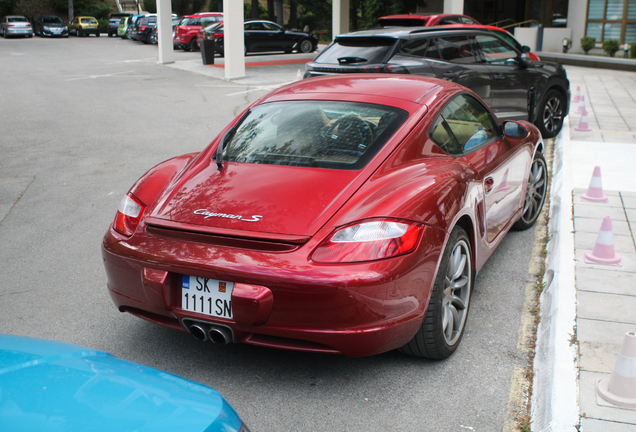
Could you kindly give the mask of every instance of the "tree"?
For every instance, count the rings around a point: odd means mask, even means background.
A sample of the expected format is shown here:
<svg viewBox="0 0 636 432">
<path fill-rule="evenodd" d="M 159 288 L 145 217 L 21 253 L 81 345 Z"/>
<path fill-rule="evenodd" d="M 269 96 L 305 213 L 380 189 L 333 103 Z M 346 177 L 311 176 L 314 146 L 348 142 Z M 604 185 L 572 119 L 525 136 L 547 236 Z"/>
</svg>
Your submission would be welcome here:
<svg viewBox="0 0 636 432">
<path fill-rule="evenodd" d="M 251 20 L 255 20 L 259 19 L 260 15 L 260 8 L 259 10 L 260 2 L 257 0 L 252 0 L 251 3 Z"/>
<path fill-rule="evenodd" d="M 10 15 L 14 13 L 14 8 L 16 7 L 17 1 L 18 0 L 0 0 L 0 16 Z"/>
</svg>

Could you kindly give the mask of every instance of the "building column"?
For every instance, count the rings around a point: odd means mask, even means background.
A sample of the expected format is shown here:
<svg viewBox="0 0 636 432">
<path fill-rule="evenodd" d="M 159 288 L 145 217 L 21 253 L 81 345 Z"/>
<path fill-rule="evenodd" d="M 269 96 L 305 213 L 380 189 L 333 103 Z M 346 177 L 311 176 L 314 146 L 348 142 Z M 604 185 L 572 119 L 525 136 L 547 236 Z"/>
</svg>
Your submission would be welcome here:
<svg viewBox="0 0 636 432">
<path fill-rule="evenodd" d="M 157 0 L 156 4 L 157 8 L 158 44 L 159 60 L 158 64 L 163 64 L 174 63 L 174 55 L 172 35 L 172 17 L 171 0 Z"/>
<path fill-rule="evenodd" d="M 223 0 L 224 25 L 224 60 L 225 58 L 224 78 L 228 80 L 245 77 L 244 33 L 243 2 L 234 0 Z"/>
<path fill-rule="evenodd" d="M 444 0 L 444 6 L 443 13 L 448 14 L 464 14 L 464 0 Z"/>
<path fill-rule="evenodd" d="M 333 0 L 332 7 L 332 18 L 333 22 L 332 27 L 332 39 L 339 35 L 349 32 L 349 0 Z"/>
</svg>

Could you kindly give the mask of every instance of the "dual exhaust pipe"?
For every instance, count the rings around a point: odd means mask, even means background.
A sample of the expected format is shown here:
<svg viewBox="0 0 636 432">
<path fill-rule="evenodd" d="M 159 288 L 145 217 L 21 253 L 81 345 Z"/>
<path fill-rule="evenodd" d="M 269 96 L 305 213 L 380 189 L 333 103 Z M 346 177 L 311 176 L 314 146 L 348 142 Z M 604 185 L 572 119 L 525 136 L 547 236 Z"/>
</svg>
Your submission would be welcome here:
<svg viewBox="0 0 636 432">
<path fill-rule="evenodd" d="M 208 341 L 208 340 L 217 345 L 227 345 L 233 341 L 233 335 L 231 330 L 227 327 L 196 321 L 184 320 L 183 324 L 188 332 L 196 339 L 202 342 Z"/>
</svg>

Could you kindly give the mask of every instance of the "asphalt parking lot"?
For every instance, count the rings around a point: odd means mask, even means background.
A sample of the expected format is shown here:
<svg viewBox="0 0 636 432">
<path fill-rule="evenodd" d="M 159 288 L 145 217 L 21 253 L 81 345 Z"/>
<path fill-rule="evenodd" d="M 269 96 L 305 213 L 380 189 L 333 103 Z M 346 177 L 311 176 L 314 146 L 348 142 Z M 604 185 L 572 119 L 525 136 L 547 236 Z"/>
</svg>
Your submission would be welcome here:
<svg viewBox="0 0 636 432">
<path fill-rule="evenodd" d="M 175 52 L 177 66 L 157 65 L 157 47 L 105 36 L 62 39 L 0 39 L 0 151 L 0 328 L 6 333 L 66 341 L 110 352 L 119 357 L 161 369 L 212 386 L 227 398 L 253 432 L 314 430 L 319 431 L 484 431 L 511 430 L 510 404 L 526 402 L 511 394 L 511 382 L 528 360 L 518 343 L 527 283 L 535 282 L 528 269 L 534 240 L 534 230 L 509 233 L 477 278 L 464 340 L 455 355 L 446 361 L 433 362 L 392 352 L 364 358 L 289 352 L 243 345 L 216 346 L 199 342 L 186 333 L 167 329 L 118 312 L 108 296 L 100 249 L 101 239 L 112 220 L 120 200 L 139 176 L 159 162 L 176 155 L 198 151 L 208 144 L 234 116 L 272 87 L 295 79 L 299 65 L 278 66 L 261 85 L 248 69 L 248 79 L 229 82 L 187 69 L 199 60 L 200 53 Z"/>
</svg>

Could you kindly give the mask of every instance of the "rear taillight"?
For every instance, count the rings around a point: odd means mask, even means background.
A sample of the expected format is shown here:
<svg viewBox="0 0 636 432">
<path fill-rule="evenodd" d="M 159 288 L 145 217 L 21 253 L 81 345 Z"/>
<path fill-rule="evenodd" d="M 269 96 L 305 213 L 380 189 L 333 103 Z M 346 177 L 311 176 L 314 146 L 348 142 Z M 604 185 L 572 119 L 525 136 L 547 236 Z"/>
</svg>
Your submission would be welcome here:
<svg viewBox="0 0 636 432">
<path fill-rule="evenodd" d="M 404 221 L 392 220 L 387 219 L 362 222 L 347 226 L 337 230 L 327 239 L 321 243 L 312 255 L 312 260 L 319 263 L 354 262 L 371 261 L 405 254 L 414 250 L 416 246 L 422 230 L 422 225 Z"/>
<path fill-rule="evenodd" d="M 8 27 L 12 27 L 15 25 L 10 23 L 9 22 Z"/>
<path fill-rule="evenodd" d="M 122 200 L 119 205 L 115 219 L 113 223 L 113 228 L 118 232 L 126 236 L 130 237 L 135 231 L 146 207 L 144 204 L 131 194 L 127 194 Z"/>
<path fill-rule="evenodd" d="M 139 31 L 145 31 L 147 27 L 148 26 L 140 26 L 138 30 Z"/>
</svg>

